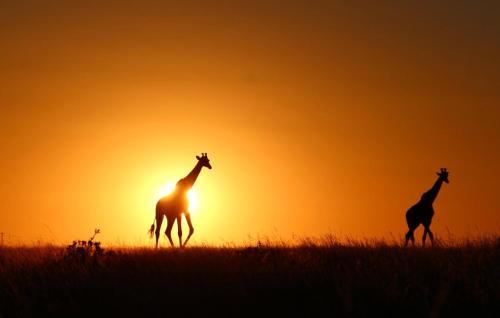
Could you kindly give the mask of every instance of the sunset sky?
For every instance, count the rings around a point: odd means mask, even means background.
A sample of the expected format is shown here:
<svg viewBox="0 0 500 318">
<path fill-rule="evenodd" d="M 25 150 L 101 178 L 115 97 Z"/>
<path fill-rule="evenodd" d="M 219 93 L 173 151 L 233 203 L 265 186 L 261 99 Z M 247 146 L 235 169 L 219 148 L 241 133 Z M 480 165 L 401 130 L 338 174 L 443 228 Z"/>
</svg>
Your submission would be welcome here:
<svg viewBox="0 0 500 318">
<path fill-rule="evenodd" d="M 261 236 L 285 239 L 329 233 L 372 238 L 401 238 L 406 231 L 405 213 L 436 180 L 439 168 L 448 167 L 450 183 L 443 186 L 434 206 L 436 211 L 431 229 L 439 237 L 500 233 L 500 1 L 123 1 L 0 1 L 0 197 L 0 229 L 8 243 L 50 242 L 60 244 L 90 237 L 95 227 L 101 228 L 100 240 L 106 244 L 154 244 L 146 234 L 154 218 L 154 207 L 162 187 L 185 176 L 196 164 L 195 156 L 207 151 L 213 170 L 203 169 L 194 188 L 198 198 L 198 209 L 193 211 L 194 243 L 247 243 Z"/>
</svg>

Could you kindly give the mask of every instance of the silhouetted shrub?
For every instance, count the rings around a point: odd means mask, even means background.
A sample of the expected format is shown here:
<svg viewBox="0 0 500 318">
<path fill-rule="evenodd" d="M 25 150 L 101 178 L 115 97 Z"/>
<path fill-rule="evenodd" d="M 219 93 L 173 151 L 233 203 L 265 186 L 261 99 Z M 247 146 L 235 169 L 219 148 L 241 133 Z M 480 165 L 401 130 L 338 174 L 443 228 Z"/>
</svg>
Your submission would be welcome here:
<svg viewBox="0 0 500 318">
<path fill-rule="evenodd" d="M 75 240 L 72 244 L 67 247 L 66 252 L 66 256 L 71 257 L 76 257 L 80 259 L 84 259 L 91 256 L 99 256 L 103 255 L 104 251 L 101 247 L 101 242 L 94 242 L 95 236 L 100 233 L 100 229 L 95 229 L 94 234 L 88 241 Z"/>
</svg>

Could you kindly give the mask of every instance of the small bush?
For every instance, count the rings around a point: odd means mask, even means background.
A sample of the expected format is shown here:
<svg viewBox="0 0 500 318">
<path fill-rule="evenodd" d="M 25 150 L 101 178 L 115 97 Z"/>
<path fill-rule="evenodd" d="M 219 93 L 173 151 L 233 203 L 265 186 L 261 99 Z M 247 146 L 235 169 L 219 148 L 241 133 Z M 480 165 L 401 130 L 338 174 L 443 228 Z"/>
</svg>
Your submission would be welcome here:
<svg viewBox="0 0 500 318">
<path fill-rule="evenodd" d="M 66 256 L 73 257 L 77 257 L 82 259 L 93 256 L 102 256 L 104 252 L 103 248 L 101 248 L 101 243 L 97 241 L 94 242 L 96 235 L 100 233 L 100 229 L 95 229 L 94 234 L 88 241 L 82 240 L 75 240 L 72 244 L 67 247 L 66 252 Z"/>
</svg>

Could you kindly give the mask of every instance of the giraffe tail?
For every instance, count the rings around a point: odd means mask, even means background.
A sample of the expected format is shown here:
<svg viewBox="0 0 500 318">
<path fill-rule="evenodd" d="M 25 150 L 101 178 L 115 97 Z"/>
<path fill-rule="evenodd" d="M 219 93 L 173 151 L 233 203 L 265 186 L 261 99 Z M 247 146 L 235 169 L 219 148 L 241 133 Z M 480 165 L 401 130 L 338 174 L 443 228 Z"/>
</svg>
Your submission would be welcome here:
<svg viewBox="0 0 500 318">
<path fill-rule="evenodd" d="M 148 232 L 151 239 L 152 238 L 153 238 L 155 227 L 155 223 L 156 219 L 155 219 Z"/>
</svg>

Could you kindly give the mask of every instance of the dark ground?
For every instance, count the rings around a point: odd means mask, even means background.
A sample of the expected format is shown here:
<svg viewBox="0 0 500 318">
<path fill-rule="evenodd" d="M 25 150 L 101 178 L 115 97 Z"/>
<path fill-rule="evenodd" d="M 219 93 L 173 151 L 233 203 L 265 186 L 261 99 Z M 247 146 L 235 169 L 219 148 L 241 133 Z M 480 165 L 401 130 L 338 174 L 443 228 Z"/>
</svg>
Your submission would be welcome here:
<svg viewBox="0 0 500 318">
<path fill-rule="evenodd" d="M 190 316 L 208 317 L 217 316 L 319 316 L 471 316 L 475 317 L 500 316 L 500 238 L 452 247 L 412 248 L 384 245 L 347 245 L 334 244 L 327 246 L 225 248 L 198 247 L 182 250 L 122 249 L 106 250 L 104 255 L 87 255 L 67 252 L 64 248 L 47 247 L 37 248 L 0 248 L 0 317 L 82 316 L 139 317 Z"/>
</svg>

